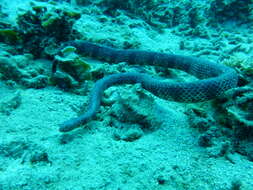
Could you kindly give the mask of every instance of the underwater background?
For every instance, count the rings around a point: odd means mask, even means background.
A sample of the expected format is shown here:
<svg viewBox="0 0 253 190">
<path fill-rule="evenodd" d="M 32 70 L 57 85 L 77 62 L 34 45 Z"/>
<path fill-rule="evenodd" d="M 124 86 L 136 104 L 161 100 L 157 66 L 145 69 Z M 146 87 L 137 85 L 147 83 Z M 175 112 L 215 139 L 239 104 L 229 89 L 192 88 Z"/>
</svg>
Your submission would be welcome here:
<svg viewBox="0 0 253 190">
<path fill-rule="evenodd" d="M 253 190 L 253 34 L 253 0 L 183 0 L 179 1 L 165 0 L 72 0 L 68 1 L 26 0 L 0 0 L 0 190 L 176 190 Z M 179 70 L 151 66 L 147 64 L 143 66 L 132 65 L 126 62 L 115 64 L 82 55 L 65 42 L 80 39 L 97 44 L 122 49 L 134 49 L 198 57 L 234 68 L 239 76 L 238 87 L 231 89 L 213 100 L 194 103 L 182 103 L 162 99 L 143 89 L 140 84 L 113 86 L 105 90 L 99 111 L 93 119 L 78 129 L 65 133 L 59 131 L 59 124 L 85 112 L 90 92 L 96 81 L 110 74 L 128 72 L 140 72 L 173 82 L 184 82 L 197 80 L 192 76 Z"/>
</svg>

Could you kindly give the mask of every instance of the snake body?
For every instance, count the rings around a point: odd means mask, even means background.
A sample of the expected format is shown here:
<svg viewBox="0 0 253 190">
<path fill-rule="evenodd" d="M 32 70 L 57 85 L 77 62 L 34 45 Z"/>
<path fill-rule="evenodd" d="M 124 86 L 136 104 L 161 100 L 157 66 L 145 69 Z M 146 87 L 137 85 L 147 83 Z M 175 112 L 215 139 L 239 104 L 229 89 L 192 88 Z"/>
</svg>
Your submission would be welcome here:
<svg viewBox="0 0 253 190">
<path fill-rule="evenodd" d="M 137 72 L 114 74 L 105 77 L 97 81 L 91 91 L 87 111 L 83 114 L 76 118 L 71 119 L 61 124 L 59 130 L 62 132 L 70 131 L 86 123 L 94 117 L 98 109 L 99 109 L 103 91 L 113 85 L 126 84 L 131 84 L 140 83 L 142 87 L 157 96 L 166 99 L 168 99 L 180 102 L 198 102 L 213 99 L 229 89 L 237 86 L 238 78 L 236 71 L 233 69 L 224 65 L 208 61 L 204 59 L 186 56 L 139 50 L 123 50 L 100 45 L 84 41 L 72 41 L 67 44 L 73 46 L 74 46 L 81 54 L 104 61 L 116 63 L 123 62 L 127 62 L 131 65 L 151 65 L 182 70 L 202 80 L 191 82 L 166 82 L 160 79 L 157 79 L 146 74 Z"/>
</svg>

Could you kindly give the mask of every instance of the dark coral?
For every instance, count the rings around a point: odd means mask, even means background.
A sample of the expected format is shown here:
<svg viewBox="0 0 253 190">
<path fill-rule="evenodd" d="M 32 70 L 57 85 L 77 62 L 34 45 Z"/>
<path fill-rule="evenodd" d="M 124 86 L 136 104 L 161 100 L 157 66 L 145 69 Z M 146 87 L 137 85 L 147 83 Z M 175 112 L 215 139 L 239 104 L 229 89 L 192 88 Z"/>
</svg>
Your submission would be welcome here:
<svg viewBox="0 0 253 190">
<path fill-rule="evenodd" d="M 9 57 L 1 56 L 0 57 L 0 75 L 1 73 L 0 79 L 1 79 L 10 83 L 11 82 L 24 86 L 28 88 L 43 88 L 47 86 L 48 84 L 48 79 L 50 75 L 50 70 L 51 70 L 50 66 L 51 62 L 44 60 L 38 60 L 34 61 L 33 56 L 29 54 L 24 54 L 26 55 L 18 55 Z"/>
<path fill-rule="evenodd" d="M 253 139 L 253 90 L 252 86 L 253 84 L 251 84 L 245 87 L 241 87 L 231 90 L 228 94 L 227 92 L 227 97 L 222 98 L 218 100 L 217 109 L 217 113 L 218 111 L 217 117 L 218 121 L 224 125 L 232 129 L 233 129 L 235 137 L 238 139 L 243 139 L 241 140 L 248 139 Z"/>
<path fill-rule="evenodd" d="M 211 5 L 210 12 L 213 18 L 214 17 L 217 21 L 221 22 L 228 21 L 235 21 L 241 23 L 252 21 L 252 4 L 253 4 L 252 0 L 216 0 L 211 3 Z"/>
<path fill-rule="evenodd" d="M 220 98 L 216 103 L 216 120 L 220 122 L 224 126 L 232 131 L 232 138 L 231 138 L 233 146 L 233 150 L 241 154 L 246 156 L 250 161 L 253 161 L 253 151 L 252 147 L 253 139 L 253 84 L 250 84 L 245 87 L 241 87 L 231 90 L 227 95 L 227 97 Z"/>
<path fill-rule="evenodd" d="M 17 20 L 18 26 L 18 31 L 22 39 L 22 43 L 21 48 L 37 57 L 44 57 L 43 54 L 54 54 L 54 50 L 60 42 L 70 40 L 73 33 L 72 28 L 74 21 L 80 18 L 80 14 L 72 10 L 62 8 L 54 7 L 38 6 L 34 5 L 31 10 L 29 10 L 24 13 L 19 15 Z"/>
</svg>

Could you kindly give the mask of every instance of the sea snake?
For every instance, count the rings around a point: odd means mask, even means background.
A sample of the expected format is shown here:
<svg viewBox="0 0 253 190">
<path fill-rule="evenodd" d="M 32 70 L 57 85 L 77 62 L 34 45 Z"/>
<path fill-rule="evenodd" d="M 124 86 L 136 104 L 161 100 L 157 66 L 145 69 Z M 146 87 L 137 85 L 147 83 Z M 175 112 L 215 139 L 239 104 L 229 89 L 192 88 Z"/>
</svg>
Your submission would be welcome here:
<svg viewBox="0 0 253 190">
<path fill-rule="evenodd" d="M 113 48 L 79 40 L 80 41 L 71 41 L 66 44 L 76 47 L 78 53 L 81 53 L 82 55 L 113 63 L 126 62 L 131 65 L 151 65 L 182 70 L 201 79 L 193 82 L 166 82 L 160 79 L 152 77 L 150 75 L 142 73 L 134 72 L 115 74 L 107 76 L 97 81 L 90 94 L 87 111 L 78 117 L 66 121 L 60 125 L 59 131 L 64 132 L 70 131 L 86 123 L 94 117 L 98 109 L 99 109 L 102 96 L 104 90 L 114 85 L 123 84 L 131 84 L 140 83 L 142 87 L 157 96 L 165 99 L 169 99 L 180 102 L 198 102 L 213 99 L 229 89 L 237 86 L 238 76 L 235 70 L 227 66 L 202 59 L 189 56 L 170 54 L 149 51 L 135 50 L 126 50 Z"/>
</svg>

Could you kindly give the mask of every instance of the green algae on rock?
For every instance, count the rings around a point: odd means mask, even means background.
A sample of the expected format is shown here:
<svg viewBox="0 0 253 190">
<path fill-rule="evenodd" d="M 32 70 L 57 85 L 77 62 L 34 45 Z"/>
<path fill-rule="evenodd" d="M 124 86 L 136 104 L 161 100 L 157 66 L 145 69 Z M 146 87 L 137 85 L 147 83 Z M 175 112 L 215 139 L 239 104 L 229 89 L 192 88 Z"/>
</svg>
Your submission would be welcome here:
<svg viewBox="0 0 253 190">
<path fill-rule="evenodd" d="M 244 57 L 236 56 L 231 56 L 229 59 L 225 59 L 223 62 L 223 64 L 230 66 L 236 69 L 240 76 L 243 83 L 250 84 L 253 79 L 253 62 L 252 57 Z"/>
<path fill-rule="evenodd" d="M 31 4 L 32 10 L 28 10 L 18 14 L 17 20 L 18 30 L 23 43 L 22 44 L 24 50 L 28 51 L 37 57 L 44 57 L 48 54 L 45 52 L 45 48 L 51 46 L 55 47 L 61 42 L 66 41 L 72 38 L 72 26 L 76 20 L 80 18 L 80 13 L 74 9 L 70 7 L 60 7 L 55 5 L 51 5 L 47 4 L 39 5 L 33 3 Z"/>
<path fill-rule="evenodd" d="M 12 44 L 17 42 L 17 41 L 21 39 L 18 32 L 13 29 L 0 29 L 0 41 L 3 41 L 8 43 L 8 42 Z"/>
<path fill-rule="evenodd" d="M 91 73 L 89 72 L 91 68 L 90 66 L 82 57 L 75 53 L 76 49 L 75 47 L 71 46 L 67 46 L 61 50 L 61 54 L 63 55 L 57 55 L 56 54 L 55 59 L 59 64 L 59 65 L 64 71 L 68 73 L 79 82 L 86 80 L 91 80 Z"/>
</svg>

